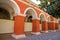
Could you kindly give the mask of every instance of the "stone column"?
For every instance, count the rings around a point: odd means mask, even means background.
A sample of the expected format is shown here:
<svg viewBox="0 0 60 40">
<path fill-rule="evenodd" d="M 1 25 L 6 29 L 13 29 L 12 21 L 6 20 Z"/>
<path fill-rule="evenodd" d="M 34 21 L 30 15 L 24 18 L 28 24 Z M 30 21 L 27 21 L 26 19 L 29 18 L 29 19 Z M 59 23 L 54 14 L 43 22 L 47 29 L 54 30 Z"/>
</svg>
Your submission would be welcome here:
<svg viewBox="0 0 60 40">
<path fill-rule="evenodd" d="M 42 21 L 42 31 L 44 32 L 48 32 L 48 22 L 46 21 Z"/>
<path fill-rule="evenodd" d="M 55 22 L 55 26 L 56 28 L 54 29 L 58 30 L 59 28 L 59 20 L 57 18 Z"/>
<path fill-rule="evenodd" d="M 52 25 L 52 30 L 55 30 L 55 22 L 53 20 Z"/>
<path fill-rule="evenodd" d="M 36 35 L 40 34 L 40 20 L 36 19 L 33 19 L 32 22 L 32 34 L 36 34 Z"/>
<path fill-rule="evenodd" d="M 22 16 L 15 16 L 14 27 L 14 34 L 13 32 L 12 37 L 17 38 L 15 39 L 24 38 L 25 37 L 24 30 L 24 18 L 26 17 Z"/>
<path fill-rule="evenodd" d="M 56 29 L 55 24 L 55 22 L 53 21 L 50 22 L 51 28 L 50 26 L 51 30 L 55 32 L 56 31 L 55 27 Z"/>
<path fill-rule="evenodd" d="M 50 26 L 51 26 L 49 21 L 48 24 L 48 30 L 51 30 Z"/>
<path fill-rule="evenodd" d="M 55 23 L 55 29 L 58 30 L 59 26 L 58 28 L 58 23 Z"/>
</svg>

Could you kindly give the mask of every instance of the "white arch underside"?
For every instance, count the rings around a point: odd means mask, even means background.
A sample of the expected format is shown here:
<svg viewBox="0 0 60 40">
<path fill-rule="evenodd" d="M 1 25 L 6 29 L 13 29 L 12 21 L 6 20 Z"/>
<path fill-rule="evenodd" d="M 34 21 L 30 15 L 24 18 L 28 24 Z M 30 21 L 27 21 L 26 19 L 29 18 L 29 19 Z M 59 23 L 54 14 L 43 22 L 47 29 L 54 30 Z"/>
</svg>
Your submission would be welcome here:
<svg viewBox="0 0 60 40">
<path fill-rule="evenodd" d="M 33 18 L 31 19 L 38 19 L 37 13 L 36 12 L 33 8 L 29 7 L 24 11 L 25 16 L 27 12 L 27 11 L 31 11 L 30 12 Z"/>
<path fill-rule="evenodd" d="M 11 11 L 11 9 L 13 9 L 15 14 L 14 15 L 20 15 L 20 8 L 18 6 L 17 3 L 14 1 L 13 0 L 0 0 L 0 3 L 3 3 L 0 5 L 2 7 L 9 11 L 10 10 Z M 7 6 L 6 5 L 9 5 L 9 7 Z M 5 3 L 6 5 L 4 5 Z M 11 9 L 8 8 L 11 8 Z M 2 4 L 3 4 L 3 5 Z M 2 5 L 2 6 L 1 5 Z"/>
<path fill-rule="evenodd" d="M 50 16 L 49 14 L 48 18 L 48 22 L 50 22 L 51 21 Z"/>
<path fill-rule="evenodd" d="M 46 21 L 47 20 L 44 14 L 42 13 L 41 12 L 39 16 L 41 21 Z"/>
</svg>

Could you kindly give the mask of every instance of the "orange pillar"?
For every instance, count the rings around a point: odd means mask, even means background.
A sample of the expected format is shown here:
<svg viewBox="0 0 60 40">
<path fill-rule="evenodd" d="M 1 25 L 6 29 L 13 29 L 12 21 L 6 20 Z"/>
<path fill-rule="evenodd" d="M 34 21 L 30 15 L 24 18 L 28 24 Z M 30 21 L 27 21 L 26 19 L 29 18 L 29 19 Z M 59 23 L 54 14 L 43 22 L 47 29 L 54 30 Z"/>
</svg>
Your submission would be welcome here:
<svg viewBox="0 0 60 40">
<path fill-rule="evenodd" d="M 52 22 L 52 30 L 55 30 L 55 24 L 56 23 Z"/>
<path fill-rule="evenodd" d="M 48 32 L 48 22 L 46 21 L 42 21 L 42 31 L 47 32 Z"/>
<path fill-rule="evenodd" d="M 49 30 L 55 30 L 55 24 L 52 20 L 51 23 L 50 21 L 48 25 L 49 25 L 48 29 L 49 27 Z"/>
<path fill-rule="evenodd" d="M 49 22 L 48 25 L 48 30 L 52 30 L 52 22 Z"/>
<path fill-rule="evenodd" d="M 50 30 L 50 26 L 51 26 L 49 21 L 48 24 L 48 30 Z"/>
<path fill-rule="evenodd" d="M 15 16 L 14 27 L 14 34 L 12 36 L 17 39 L 20 38 L 21 38 L 25 37 L 24 32 L 24 17 L 22 16 Z"/>
<path fill-rule="evenodd" d="M 55 22 L 52 22 L 52 29 L 55 33 L 56 30 L 56 27 Z"/>
<path fill-rule="evenodd" d="M 55 29 L 58 30 L 58 23 L 55 23 Z"/>
<path fill-rule="evenodd" d="M 53 21 L 50 22 L 50 27 L 51 29 L 50 30 L 56 31 L 56 29 L 55 22 Z"/>
<path fill-rule="evenodd" d="M 32 34 L 36 34 L 36 35 L 40 34 L 40 21 L 41 20 L 36 19 L 32 20 Z"/>
</svg>

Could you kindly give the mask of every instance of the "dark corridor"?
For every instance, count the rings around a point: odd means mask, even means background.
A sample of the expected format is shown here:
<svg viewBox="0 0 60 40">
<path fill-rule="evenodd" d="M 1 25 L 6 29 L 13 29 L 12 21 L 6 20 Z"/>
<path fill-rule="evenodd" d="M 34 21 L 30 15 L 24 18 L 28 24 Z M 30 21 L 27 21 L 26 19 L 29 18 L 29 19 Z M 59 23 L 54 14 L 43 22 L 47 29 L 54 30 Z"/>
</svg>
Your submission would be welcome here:
<svg viewBox="0 0 60 40">
<path fill-rule="evenodd" d="M 0 19 L 8 19 L 9 20 L 10 19 L 10 15 L 8 11 L 3 8 L 0 8 Z"/>
</svg>

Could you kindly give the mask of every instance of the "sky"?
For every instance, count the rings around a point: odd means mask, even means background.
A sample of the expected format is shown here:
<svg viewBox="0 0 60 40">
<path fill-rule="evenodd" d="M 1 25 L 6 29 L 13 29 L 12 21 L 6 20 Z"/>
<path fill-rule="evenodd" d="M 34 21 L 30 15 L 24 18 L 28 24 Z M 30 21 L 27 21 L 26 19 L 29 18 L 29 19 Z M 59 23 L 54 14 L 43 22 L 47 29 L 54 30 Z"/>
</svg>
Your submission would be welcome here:
<svg viewBox="0 0 60 40">
<path fill-rule="evenodd" d="M 33 2 L 37 4 L 37 5 L 40 4 L 41 4 L 41 2 L 36 0 L 30 0 Z M 48 2 L 48 5 L 50 5 L 50 2 Z"/>
<path fill-rule="evenodd" d="M 30 0 L 37 4 L 40 4 L 40 1 L 32 0 Z"/>
</svg>

